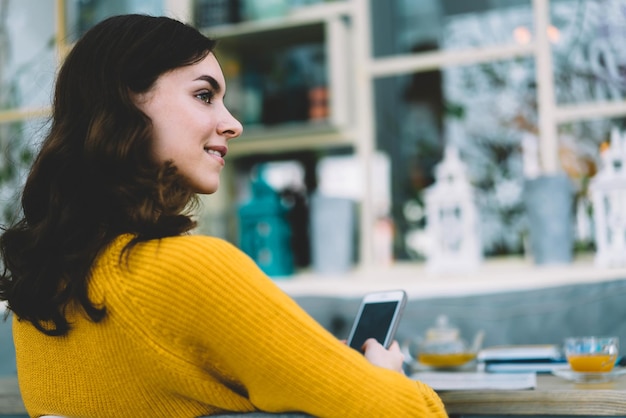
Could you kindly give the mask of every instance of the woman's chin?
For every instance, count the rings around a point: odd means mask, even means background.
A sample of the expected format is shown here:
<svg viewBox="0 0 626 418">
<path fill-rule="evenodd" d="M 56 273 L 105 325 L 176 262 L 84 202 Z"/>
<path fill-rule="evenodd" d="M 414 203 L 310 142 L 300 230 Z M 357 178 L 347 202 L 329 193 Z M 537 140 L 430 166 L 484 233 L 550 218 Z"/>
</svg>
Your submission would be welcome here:
<svg viewBox="0 0 626 418">
<path fill-rule="evenodd" d="M 208 195 L 213 194 L 218 191 L 219 186 L 219 182 L 214 183 L 216 184 L 211 184 L 199 185 L 194 189 L 195 193 L 199 194 Z"/>
</svg>

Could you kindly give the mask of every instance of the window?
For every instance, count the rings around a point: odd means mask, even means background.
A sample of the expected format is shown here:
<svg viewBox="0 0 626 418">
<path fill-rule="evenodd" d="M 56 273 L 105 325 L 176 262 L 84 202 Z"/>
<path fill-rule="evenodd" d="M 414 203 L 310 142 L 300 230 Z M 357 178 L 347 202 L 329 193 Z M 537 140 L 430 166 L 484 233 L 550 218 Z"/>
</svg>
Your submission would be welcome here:
<svg viewBox="0 0 626 418">
<path fill-rule="evenodd" d="M 397 232 L 394 247 L 396 257 L 402 259 L 424 259 L 423 247 L 408 239 L 424 228 L 423 193 L 433 183 L 433 169 L 441 159 L 444 145 L 453 144 L 459 149 L 476 192 L 476 199 L 481 218 L 482 245 L 485 255 L 520 254 L 524 252 L 526 229 L 522 193 L 525 180 L 532 176 L 564 170 L 574 182 L 577 196 L 577 247 L 589 246 L 589 208 L 585 202 L 587 181 L 598 167 L 600 145 L 609 138 L 611 127 L 622 128 L 626 111 L 624 73 L 626 66 L 626 51 L 622 44 L 626 2 L 620 0 L 588 1 L 569 0 L 539 1 L 522 0 L 422 1 L 395 0 L 390 3 L 370 0 L 373 38 L 374 113 L 376 117 L 376 147 L 388 153 L 392 160 L 392 213 Z M 536 39 L 537 18 L 548 21 L 543 38 Z"/>
</svg>

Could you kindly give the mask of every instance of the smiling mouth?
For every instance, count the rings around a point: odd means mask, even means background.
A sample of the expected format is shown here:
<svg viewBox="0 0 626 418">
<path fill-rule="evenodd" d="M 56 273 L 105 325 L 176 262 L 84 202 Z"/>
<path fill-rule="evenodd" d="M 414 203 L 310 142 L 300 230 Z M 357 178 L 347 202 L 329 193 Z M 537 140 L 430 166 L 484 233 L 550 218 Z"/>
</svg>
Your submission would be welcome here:
<svg viewBox="0 0 626 418">
<path fill-rule="evenodd" d="M 220 157 L 222 157 L 222 155 L 219 151 L 205 148 L 205 152 L 209 154 L 214 155 Z"/>
<path fill-rule="evenodd" d="M 224 157 L 226 153 L 225 150 L 220 149 L 218 148 L 214 148 L 204 147 L 204 151 L 208 154 L 216 156 L 222 158 Z"/>
</svg>

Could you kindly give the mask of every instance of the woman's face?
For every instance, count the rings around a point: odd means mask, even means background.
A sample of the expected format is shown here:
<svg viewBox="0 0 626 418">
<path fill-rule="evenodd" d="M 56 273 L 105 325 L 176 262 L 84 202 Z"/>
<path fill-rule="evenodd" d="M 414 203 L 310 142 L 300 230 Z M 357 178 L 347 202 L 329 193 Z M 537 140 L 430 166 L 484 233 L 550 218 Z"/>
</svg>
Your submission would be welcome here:
<svg viewBox="0 0 626 418">
<path fill-rule="evenodd" d="M 153 155 L 158 162 L 165 162 L 171 160 L 196 193 L 209 194 L 215 192 L 219 186 L 219 175 L 225 163 L 224 158 L 227 152 L 228 141 L 240 135 L 243 127 L 224 106 L 225 80 L 217 59 L 211 52 L 202 60 L 192 65 L 181 67 L 161 75 L 151 90 L 136 97 L 137 106 L 153 121 Z"/>
</svg>

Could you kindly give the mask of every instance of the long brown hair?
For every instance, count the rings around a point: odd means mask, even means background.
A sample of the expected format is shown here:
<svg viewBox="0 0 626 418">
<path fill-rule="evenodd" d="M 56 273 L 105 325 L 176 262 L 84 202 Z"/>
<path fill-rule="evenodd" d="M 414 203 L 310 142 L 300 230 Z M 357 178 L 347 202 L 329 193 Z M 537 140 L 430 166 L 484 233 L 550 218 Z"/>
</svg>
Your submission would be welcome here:
<svg viewBox="0 0 626 418">
<path fill-rule="evenodd" d="M 195 200 L 195 195 L 178 175 L 173 164 L 157 164 L 151 157 L 151 121 L 133 103 L 132 96 L 149 90 L 160 75 L 173 69 L 198 62 L 214 50 L 215 42 L 188 25 L 169 18 L 133 14 L 111 17 L 94 26 L 76 43 L 59 72 L 55 89 L 51 128 L 31 168 L 22 195 L 22 216 L 16 224 L 6 228 L 0 239 L 0 249 L 5 267 L 0 278 L 0 300 L 5 300 L 18 319 L 30 321 L 38 329 L 48 335 L 66 335 L 71 327 L 64 312 L 70 303 L 77 303 L 94 322 L 102 320 L 106 314 L 105 306 L 96 306 L 88 297 L 88 281 L 91 267 L 98 254 L 118 235 L 128 233 L 135 235 L 131 245 L 141 241 L 184 233 L 193 228 L 195 223 L 186 211 Z"/>
</svg>

